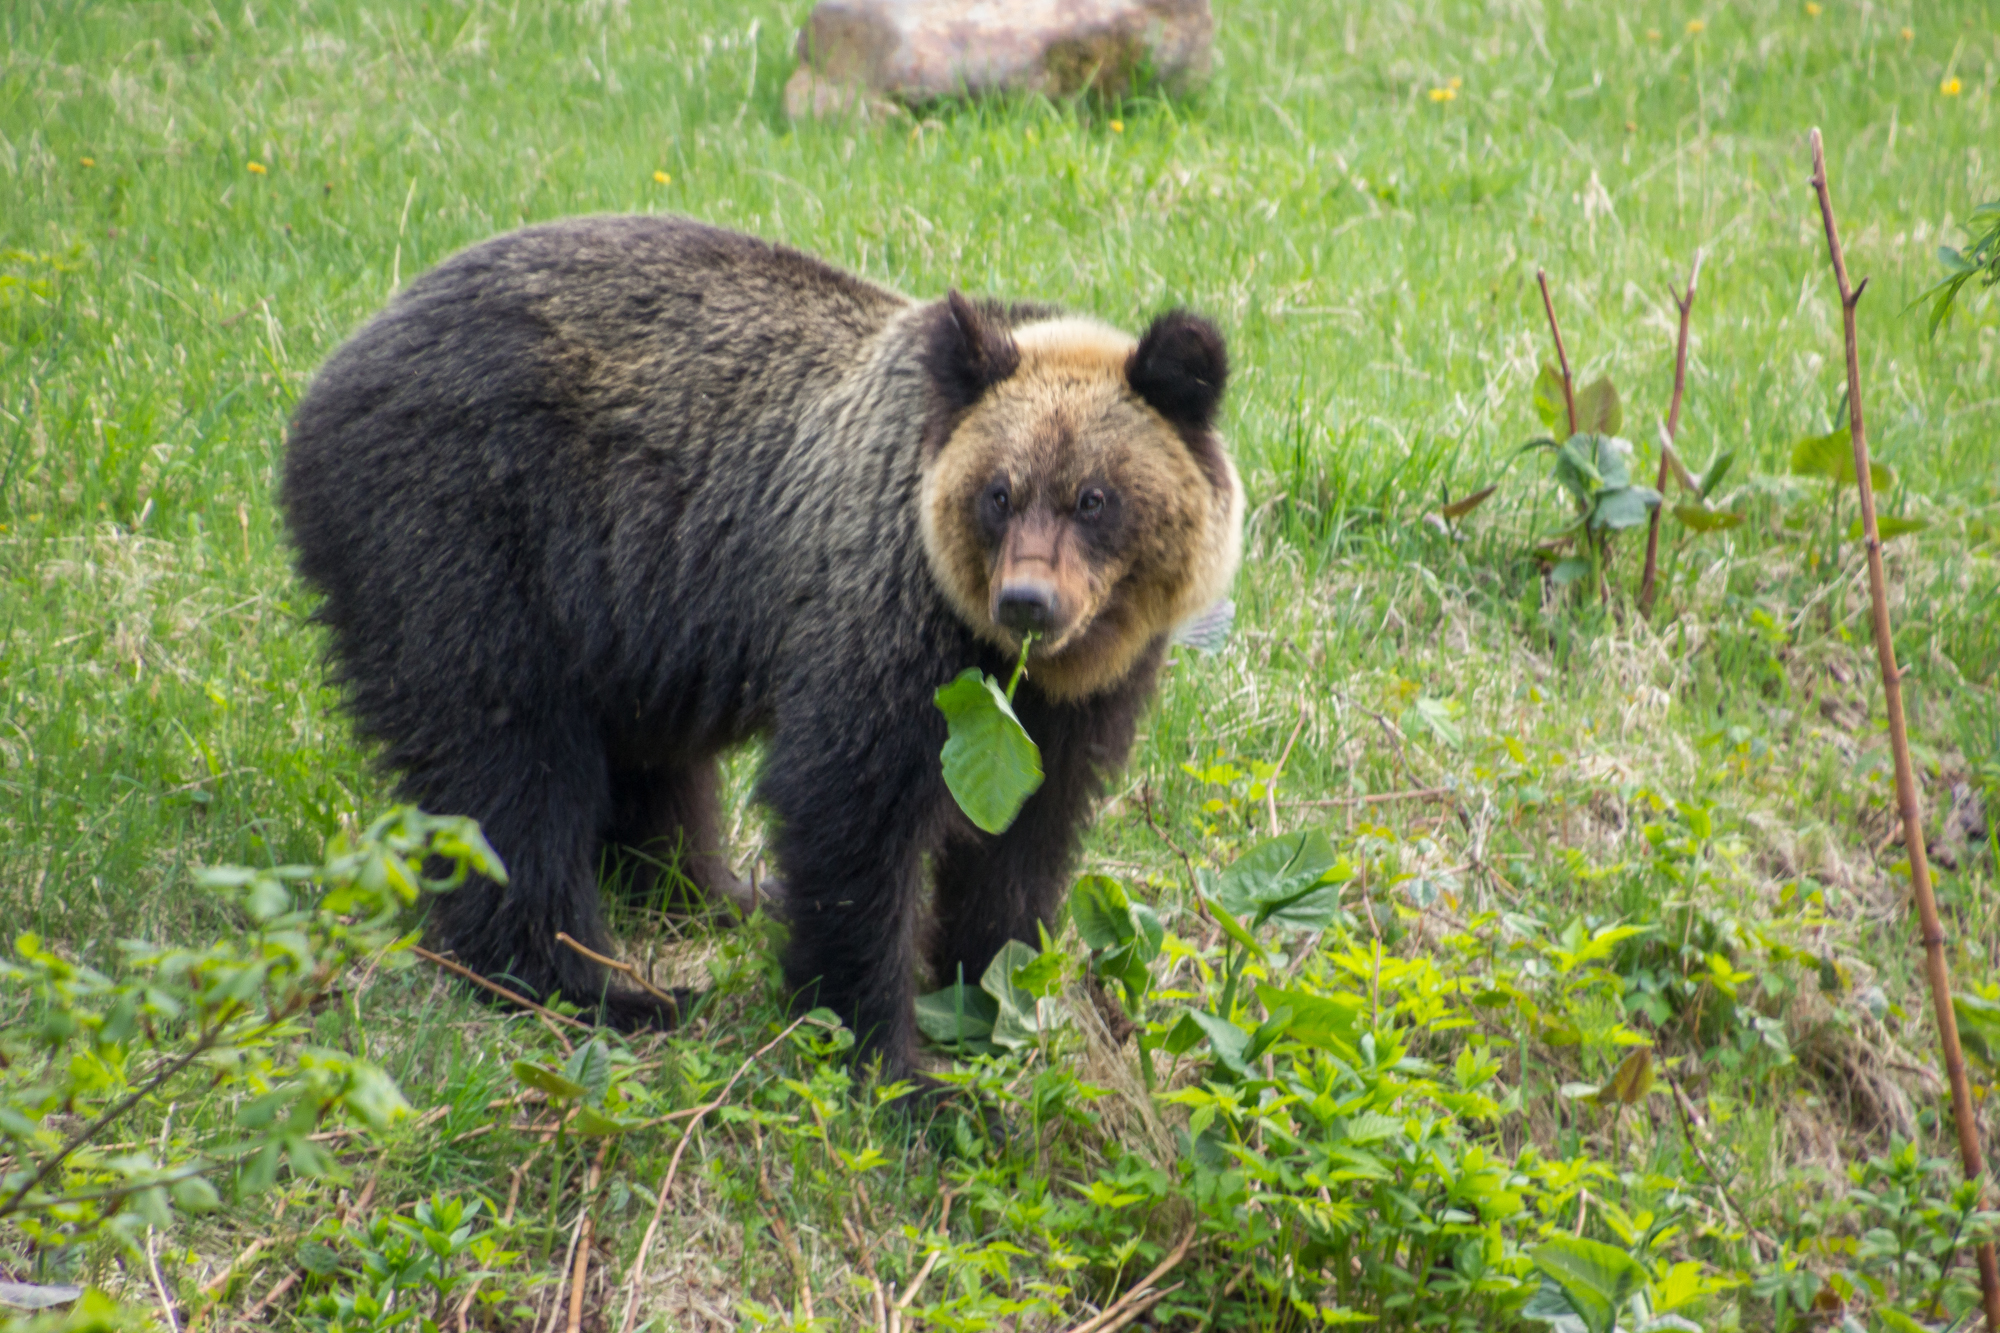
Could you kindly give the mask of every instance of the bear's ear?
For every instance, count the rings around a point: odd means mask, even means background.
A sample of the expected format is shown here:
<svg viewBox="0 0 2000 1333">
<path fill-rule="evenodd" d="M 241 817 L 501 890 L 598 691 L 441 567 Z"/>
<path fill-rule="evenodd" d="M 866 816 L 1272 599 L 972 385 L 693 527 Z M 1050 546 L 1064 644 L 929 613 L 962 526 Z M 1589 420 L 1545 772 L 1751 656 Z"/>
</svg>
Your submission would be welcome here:
<svg viewBox="0 0 2000 1333">
<path fill-rule="evenodd" d="M 1228 373 L 1226 345 L 1219 330 L 1209 320 L 1177 308 L 1160 315 L 1153 322 L 1127 361 L 1126 376 L 1131 388 L 1167 420 L 1184 431 L 1205 432 L 1213 425 L 1225 387 Z"/>
<path fill-rule="evenodd" d="M 950 291 L 935 313 L 923 353 L 924 368 L 936 388 L 946 413 L 954 414 L 972 406 L 994 385 L 1010 377 L 1019 366 L 1020 352 L 1008 328 L 982 313 L 956 289 Z"/>
</svg>

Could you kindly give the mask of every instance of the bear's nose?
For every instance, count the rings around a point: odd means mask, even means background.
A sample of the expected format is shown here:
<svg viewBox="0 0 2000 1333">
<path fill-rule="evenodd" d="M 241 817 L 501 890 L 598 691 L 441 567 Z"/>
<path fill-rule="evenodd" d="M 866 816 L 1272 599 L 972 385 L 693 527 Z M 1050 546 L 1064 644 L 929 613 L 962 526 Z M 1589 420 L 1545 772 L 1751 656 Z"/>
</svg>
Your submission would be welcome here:
<svg viewBox="0 0 2000 1333">
<path fill-rule="evenodd" d="M 1019 581 L 1003 586 L 997 599 L 996 614 L 1001 625 L 1017 633 L 1045 633 L 1056 622 L 1057 600 L 1053 588 L 1039 582 Z"/>
</svg>

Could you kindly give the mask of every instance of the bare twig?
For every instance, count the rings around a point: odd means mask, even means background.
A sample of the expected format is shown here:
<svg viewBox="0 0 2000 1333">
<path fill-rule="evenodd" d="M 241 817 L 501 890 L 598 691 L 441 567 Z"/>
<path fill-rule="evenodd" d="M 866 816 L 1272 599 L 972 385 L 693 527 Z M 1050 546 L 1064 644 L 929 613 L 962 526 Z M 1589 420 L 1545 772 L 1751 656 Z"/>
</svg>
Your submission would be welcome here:
<svg viewBox="0 0 2000 1333">
<path fill-rule="evenodd" d="M 1901 693 L 1901 673 L 1896 664 L 1864 421 L 1859 368 L 1856 307 L 1867 282 L 1851 288 L 1829 193 L 1821 135 L 1817 127 L 1811 132 L 1813 179 L 1842 305 L 1850 431 L 1871 593 L 1873 627 L 1889 726 L 1897 795 L 1925 955 L 1925 963 L 1950 1091 L 1959 1149 L 1966 1180 L 1983 1183 L 1984 1170 L 1976 1117 L 1952 1003 L 1944 936 L 1932 888 Z M 1989 1333 L 2000 1333 L 2000 1267 L 1990 1240 L 1976 1249 L 1983 1308 Z"/>
<path fill-rule="evenodd" d="M 144 1248 L 152 1283 L 159 1300 L 161 1310 L 171 1333 L 180 1333 L 180 1324 L 176 1314 L 174 1304 L 166 1289 L 157 1261 L 156 1252 L 156 1233 L 149 1227 Z"/>
<path fill-rule="evenodd" d="M 1278 819 L 1278 805 L 1276 799 L 1276 785 L 1284 770 L 1294 746 L 1303 730 L 1308 716 L 1308 705 L 1306 699 L 1301 699 L 1298 719 L 1288 739 L 1275 768 L 1265 784 L 1267 809 L 1271 837 L 1277 837 L 1281 832 Z"/>
<path fill-rule="evenodd" d="M 1174 1249 L 1139 1282 L 1100 1313 L 1071 1328 L 1067 1333 L 1106 1333 L 1124 1326 L 1174 1288 L 1156 1292 L 1152 1290 L 1161 1279 L 1184 1259 L 1195 1238 L 1197 1227 L 1191 1224 Z"/>
<path fill-rule="evenodd" d="M 1147 822 L 1153 831 L 1181 860 L 1186 871 L 1188 887 L 1192 890 L 1198 888 L 1199 882 L 1191 857 L 1165 830 L 1156 817 L 1153 808 L 1153 794 L 1150 784 L 1144 784 L 1140 790 L 1143 811 Z"/>
<path fill-rule="evenodd" d="M 562 1024 L 588 1032 L 593 1030 L 591 1025 L 575 1018 L 557 1013 L 521 995 L 486 978 L 456 962 L 420 946 L 412 945 L 412 952 L 451 973 L 537 1015 L 560 1040 L 566 1051 L 572 1050 L 571 1044 L 556 1025 Z"/>
<path fill-rule="evenodd" d="M 557 940 L 581 955 L 599 964 L 628 977 L 644 992 L 669 1008 L 675 1014 L 675 1022 L 679 1022 L 679 1002 L 672 994 L 657 987 L 631 963 L 611 958 L 592 950 L 564 932 L 557 932 Z"/>
<path fill-rule="evenodd" d="M 627 1279 L 628 1294 L 621 1328 L 623 1333 L 631 1333 L 636 1317 L 640 1286 L 648 1253 L 655 1237 L 683 1155 L 705 1116 L 724 1103 L 737 1081 L 765 1054 L 782 1042 L 806 1021 L 807 1016 L 801 1016 L 763 1046 L 746 1058 L 714 1098 L 698 1107 L 676 1147 L 656 1199 L 656 1205 Z"/>
<path fill-rule="evenodd" d="M 1642 616 L 1650 617 L 1655 593 L 1658 541 L 1667 477 L 1677 435 L 1679 415 L 1683 397 L 1689 345 L 1690 319 L 1703 253 L 1697 249 L 1685 294 L 1673 297 L 1680 312 L 1674 380 L 1662 452 L 1655 489 L 1662 494 L 1662 503 L 1653 510 L 1649 524 L 1646 551 L 1638 600 L 1638 610 Z"/>
<path fill-rule="evenodd" d="M 1558 322 L 1554 311 L 1548 282 L 1544 271 L 1538 268 L 1536 276 L 1556 349 L 1563 387 L 1569 436 L 1577 432 L 1577 420 L 1572 375 Z"/>
</svg>

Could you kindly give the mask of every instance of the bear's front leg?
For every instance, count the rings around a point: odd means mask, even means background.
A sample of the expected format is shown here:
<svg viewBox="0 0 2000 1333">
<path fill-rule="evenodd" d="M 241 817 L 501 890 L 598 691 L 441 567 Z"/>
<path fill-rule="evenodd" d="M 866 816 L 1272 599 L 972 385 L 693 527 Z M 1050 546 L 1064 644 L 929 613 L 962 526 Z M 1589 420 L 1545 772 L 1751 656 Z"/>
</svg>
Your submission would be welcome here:
<svg viewBox="0 0 2000 1333">
<path fill-rule="evenodd" d="M 1083 703 L 1055 705 L 1027 686 L 1015 697 L 1017 712 L 1041 753 L 1045 781 L 1025 802 L 1014 823 L 999 836 L 984 834 L 962 820 L 938 859 L 936 928 L 926 951 L 936 982 L 946 987 L 962 976 L 976 986 L 993 957 L 1011 939 L 1038 946 L 1039 929 L 1053 920 L 1066 891 L 1095 800 L 1108 777 L 1124 765 L 1131 747 L 1138 713 L 1150 693 L 1161 650 L 1156 644 L 1120 688 Z"/>
<path fill-rule="evenodd" d="M 799 1009 L 822 1005 L 836 1012 L 856 1035 L 856 1060 L 863 1065 L 879 1058 L 884 1080 L 909 1079 L 915 1072 L 914 968 L 923 853 L 936 841 L 944 792 L 938 755 L 943 729 L 921 713 L 899 716 L 892 709 L 873 716 L 894 719 L 887 727 L 867 735 L 868 713 L 845 700 L 826 700 L 817 707 L 850 706 L 839 719 L 781 719 L 765 762 L 759 795 L 777 818 L 776 858 L 785 882 L 790 941 L 784 956 L 785 975 Z"/>
</svg>

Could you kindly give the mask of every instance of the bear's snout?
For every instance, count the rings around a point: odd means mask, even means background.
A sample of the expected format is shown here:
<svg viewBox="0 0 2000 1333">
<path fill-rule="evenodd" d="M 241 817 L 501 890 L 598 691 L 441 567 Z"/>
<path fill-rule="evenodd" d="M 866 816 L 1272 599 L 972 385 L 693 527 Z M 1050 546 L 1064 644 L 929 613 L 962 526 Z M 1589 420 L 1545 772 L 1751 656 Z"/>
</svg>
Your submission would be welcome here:
<svg viewBox="0 0 2000 1333">
<path fill-rule="evenodd" d="M 1006 583 L 1001 588 L 996 599 L 996 618 L 1003 627 L 1018 634 L 1046 635 L 1058 621 L 1059 603 L 1057 592 L 1052 585 L 1037 580 L 1021 579 Z"/>
</svg>

